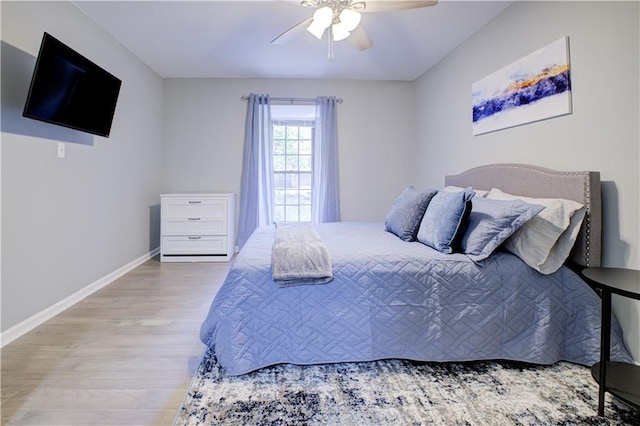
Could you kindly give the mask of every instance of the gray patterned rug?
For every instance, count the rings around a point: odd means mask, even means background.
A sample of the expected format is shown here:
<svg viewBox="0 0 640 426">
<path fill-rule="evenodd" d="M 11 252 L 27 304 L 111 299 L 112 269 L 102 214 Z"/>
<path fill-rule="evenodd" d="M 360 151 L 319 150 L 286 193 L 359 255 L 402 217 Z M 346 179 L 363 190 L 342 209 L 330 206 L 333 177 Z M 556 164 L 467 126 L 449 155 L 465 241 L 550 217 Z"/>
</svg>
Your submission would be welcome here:
<svg viewBox="0 0 640 426">
<path fill-rule="evenodd" d="M 588 368 L 563 362 L 548 366 L 539 366 L 515 362 L 424 363 L 398 360 L 308 366 L 278 365 L 240 376 L 226 376 L 211 353 L 207 351 L 196 373 L 175 421 L 176 426 L 195 425 L 488 425 L 640 425 L 639 412 L 607 395 L 606 419 L 597 416 L 597 386 L 592 379 Z"/>
</svg>

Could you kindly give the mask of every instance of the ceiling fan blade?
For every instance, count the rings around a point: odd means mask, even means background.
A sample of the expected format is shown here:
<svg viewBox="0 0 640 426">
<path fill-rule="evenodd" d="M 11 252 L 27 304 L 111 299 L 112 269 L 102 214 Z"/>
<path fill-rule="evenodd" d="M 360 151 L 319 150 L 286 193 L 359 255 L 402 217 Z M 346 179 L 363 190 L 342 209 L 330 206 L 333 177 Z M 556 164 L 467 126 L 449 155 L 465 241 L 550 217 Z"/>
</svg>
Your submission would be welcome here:
<svg viewBox="0 0 640 426">
<path fill-rule="evenodd" d="M 366 3 L 366 8 L 360 12 L 379 12 L 410 9 L 428 7 L 436 5 L 439 1 L 435 0 L 423 0 L 405 1 L 401 0 L 397 1 L 387 0 L 368 0 Z"/>
<path fill-rule="evenodd" d="M 363 28 L 362 25 L 357 26 L 350 34 L 348 39 L 359 51 L 363 51 L 373 46 L 373 42 L 367 33 Z"/>
<path fill-rule="evenodd" d="M 271 44 L 281 45 L 285 44 L 289 42 L 300 35 L 310 24 L 314 18 L 311 17 L 299 23 L 288 29 L 278 36 L 271 41 Z"/>
</svg>

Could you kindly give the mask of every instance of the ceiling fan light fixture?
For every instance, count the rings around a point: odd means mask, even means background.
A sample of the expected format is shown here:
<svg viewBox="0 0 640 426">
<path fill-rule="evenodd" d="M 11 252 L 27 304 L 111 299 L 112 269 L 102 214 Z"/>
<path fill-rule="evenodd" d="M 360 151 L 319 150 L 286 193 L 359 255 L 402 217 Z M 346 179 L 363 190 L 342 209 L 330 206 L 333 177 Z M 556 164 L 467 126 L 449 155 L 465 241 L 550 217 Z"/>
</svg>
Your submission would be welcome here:
<svg viewBox="0 0 640 426">
<path fill-rule="evenodd" d="M 359 12 L 349 9 L 345 9 L 341 11 L 339 17 L 340 23 L 344 25 L 345 29 L 350 32 L 354 30 L 359 24 L 361 20 L 361 15 Z"/>
<path fill-rule="evenodd" d="M 345 39 L 349 37 L 350 33 L 345 24 L 341 22 L 340 22 L 336 24 L 333 24 L 332 28 L 333 38 L 334 41 L 340 41 Z"/>
<path fill-rule="evenodd" d="M 313 35 L 320 40 L 324 34 L 325 28 L 318 25 L 313 22 L 307 27 L 307 31 Z"/>
<path fill-rule="evenodd" d="M 325 29 L 332 25 L 333 17 L 333 10 L 329 7 L 325 6 L 316 10 L 313 16 L 313 20 L 311 24 L 307 27 L 307 31 L 314 35 L 316 38 L 321 39 L 324 33 Z"/>
</svg>

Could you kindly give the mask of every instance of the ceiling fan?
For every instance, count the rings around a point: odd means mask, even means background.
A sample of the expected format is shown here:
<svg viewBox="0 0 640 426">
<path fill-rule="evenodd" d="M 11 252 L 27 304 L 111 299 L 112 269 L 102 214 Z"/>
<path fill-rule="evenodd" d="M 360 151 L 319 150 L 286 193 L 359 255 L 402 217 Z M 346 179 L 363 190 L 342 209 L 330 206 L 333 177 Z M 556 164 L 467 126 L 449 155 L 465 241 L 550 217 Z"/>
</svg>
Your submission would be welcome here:
<svg viewBox="0 0 640 426">
<path fill-rule="evenodd" d="M 315 8 L 314 15 L 288 29 L 270 42 L 274 44 L 284 44 L 296 37 L 305 29 L 317 38 L 321 40 L 326 31 L 328 35 L 328 60 L 333 61 L 333 42 L 348 39 L 358 50 L 363 51 L 373 46 L 372 40 L 360 24 L 361 13 L 391 11 L 426 7 L 436 5 L 438 0 L 416 0 L 412 1 L 392 0 L 370 0 L 366 1 L 352 0 L 302 0 L 299 4 L 306 7 Z"/>
</svg>

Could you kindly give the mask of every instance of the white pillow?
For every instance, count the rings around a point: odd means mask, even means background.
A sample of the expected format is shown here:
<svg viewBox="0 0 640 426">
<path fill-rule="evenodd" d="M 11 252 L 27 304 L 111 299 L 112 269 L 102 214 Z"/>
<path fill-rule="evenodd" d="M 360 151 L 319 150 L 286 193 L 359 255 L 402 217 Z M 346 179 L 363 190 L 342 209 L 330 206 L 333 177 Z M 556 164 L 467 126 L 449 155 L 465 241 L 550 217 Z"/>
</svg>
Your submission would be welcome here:
<svg viewBox="0 0 640 426">
<path fill-rule="evenodd" d="M 544 274 L 551 274 L 561 267 L 569 255 L 577 237 L 587 209 L 581 204 L 574 201 L 563 199 L 537 198 L 524 197 L 505 193 L 493 187 L 486 198 L 501 200 L 519 199 L 529 203 L 543 205 L 547 207 L 525 224 L 508 239 L 504 244 L 505 249 L 521 258 L 527 265 Z"/>
</svg>

